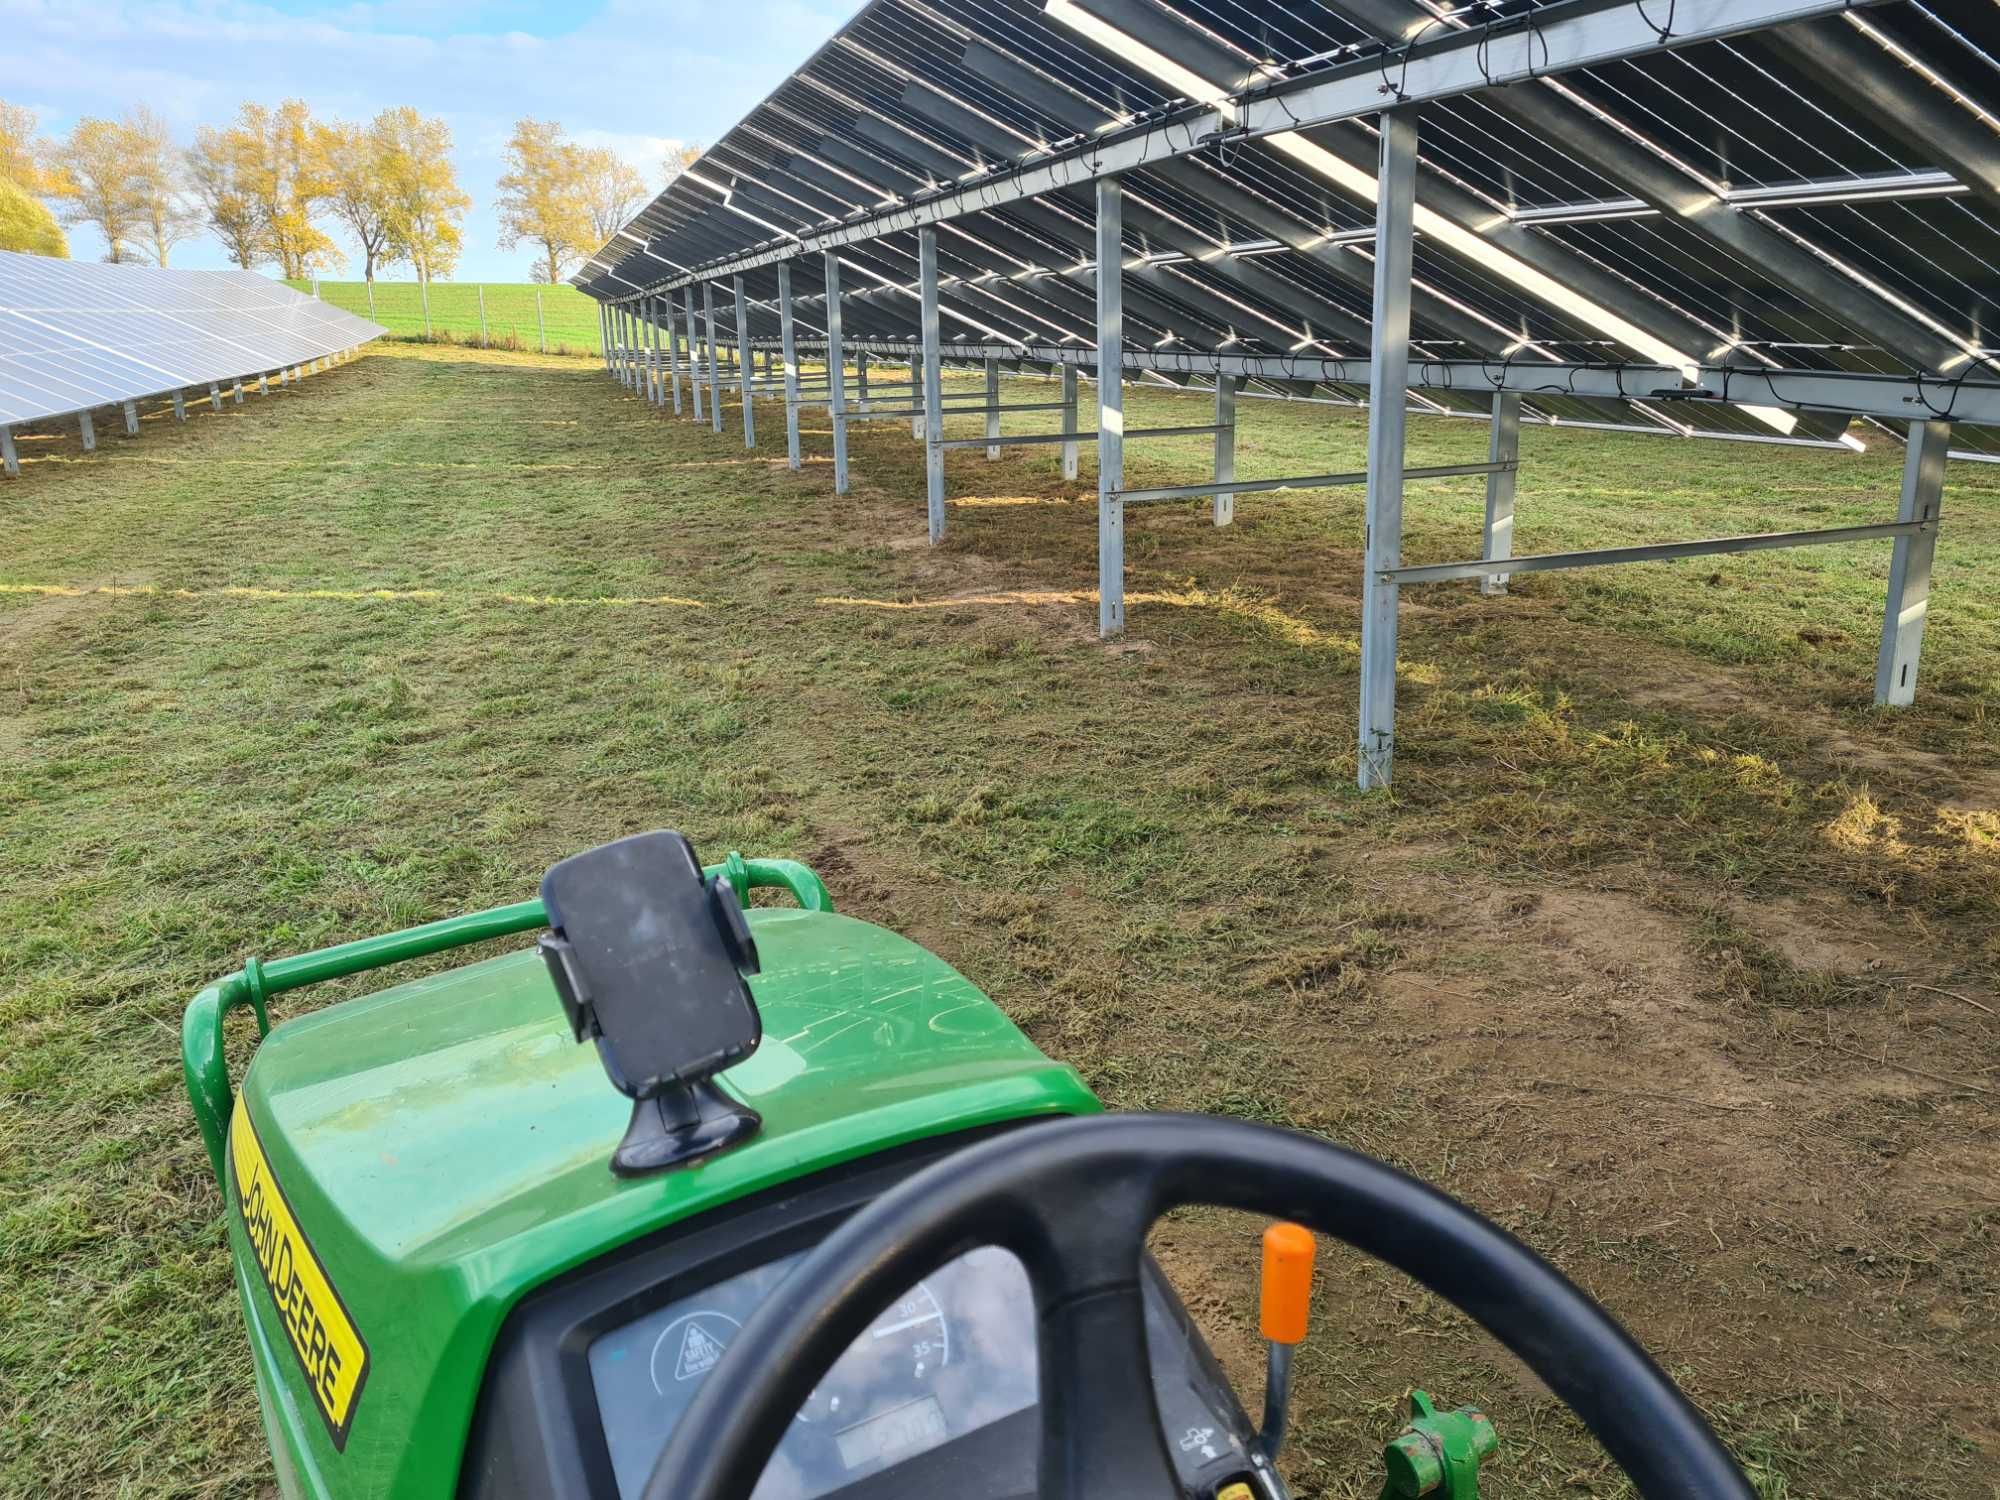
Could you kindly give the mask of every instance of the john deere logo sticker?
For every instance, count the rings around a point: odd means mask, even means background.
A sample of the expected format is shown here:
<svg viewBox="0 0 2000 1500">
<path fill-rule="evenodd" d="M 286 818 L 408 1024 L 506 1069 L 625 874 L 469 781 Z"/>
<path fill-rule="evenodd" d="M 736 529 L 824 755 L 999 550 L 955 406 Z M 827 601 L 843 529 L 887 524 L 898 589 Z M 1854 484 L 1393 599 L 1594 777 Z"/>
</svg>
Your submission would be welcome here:
<svg viewBox="0 0 2000 1500">
<path fill-rule="evenodd" d="M 290 1345 L 337 1450 L 343 1450 L 369 1364 L 368 1349 L 296 1219 L 283 1192 L 272 1175 L 247 1112 L 240 1099 L 231 1118 L 231 1148 L 239 1211 L 261 1276 L 274 1301 Z"/>
</svg>

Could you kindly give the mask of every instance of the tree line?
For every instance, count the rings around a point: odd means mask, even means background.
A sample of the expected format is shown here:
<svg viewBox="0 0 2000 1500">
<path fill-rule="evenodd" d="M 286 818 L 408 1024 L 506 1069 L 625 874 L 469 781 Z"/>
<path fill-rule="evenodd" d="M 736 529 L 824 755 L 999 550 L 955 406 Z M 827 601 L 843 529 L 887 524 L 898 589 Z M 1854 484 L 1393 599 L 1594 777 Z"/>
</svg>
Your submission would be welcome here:
<svg viewBox="0 0 2000 1500">
<path fill-rule="evenodd" d="M 66 257 L 64 226 L 92 226 L 104 241 L 106 261 L 167 265 L 176 245 L 211 234 L 243 270 L 274 266 L 284 278 L 299 279 L 340 266 L 347 257 L 335 235 L 350 244 L 369 282 L 383 268 L 406 264 L 421 282 L 451 275 L 463 251 L 463 222 L 473 202 L 458 182 L 448 125 L 407 105 L 385 109 L 365 124 L 315 118 L 303 101 L 243 105 L 229 125 L 200 128 L 184 147 L 160 115 L 141 105 L 119 119 L 83 118 L 64 137 L 40 137 L 33 112 L 0 99 L 0 248 Z M 533 280 L 557 283 L 628 221 L 651 196 L 645 177 L 610 149 L 572 142 L 554 122 L 522 119 L 509 141 L 495 199 L 502 248 L 534 247 Z M 668 180 L 699 156 L 699 147 L 684 147 L 667 161 Z"/>
</svg>

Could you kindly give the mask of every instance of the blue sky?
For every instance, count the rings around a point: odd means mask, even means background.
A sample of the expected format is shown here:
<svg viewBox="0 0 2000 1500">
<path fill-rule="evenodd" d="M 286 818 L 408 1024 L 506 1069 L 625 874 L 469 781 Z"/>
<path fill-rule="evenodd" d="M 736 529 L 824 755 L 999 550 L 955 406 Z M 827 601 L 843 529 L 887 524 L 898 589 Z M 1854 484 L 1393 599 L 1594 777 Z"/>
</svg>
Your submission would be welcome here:
<svg viewBox="0 0 2000 1500">
<path fill-rule="evenodd" d="M 412 104 L 452 127 L 461 182 L 474 198 L 459 280 L 526 281 L 531 254 L 499 251 L 491 204 L 505 141 L 520 116 L 557 119 L 576 139 L 617 148 L 657 184 L 661 158 L 678 141 L 713 141 L 813 51 L 856 7 L 856 0 L 613 0 L 569 7 L 532 0 L 381 0 L 377 3 L 321 4 L 305 0 L 103 0 L 89 5 L 38 0 L 0 0 L 0 98 L 35 109 L 45 133 L 60 134 L 83 115 L 116 115 L 137 102 L 159 109 L 186 141 L 199 125 L 224 122 L 244 99 L 303 98 L 321 115 L 360 120 L 389 105 Z M 174 265 L 225 265 L 219 244 L 204 237 L 177 249 Z M 95 259 L 103 245 L 81 227 L 71 234 L 72 254 Z"/>
</svg>

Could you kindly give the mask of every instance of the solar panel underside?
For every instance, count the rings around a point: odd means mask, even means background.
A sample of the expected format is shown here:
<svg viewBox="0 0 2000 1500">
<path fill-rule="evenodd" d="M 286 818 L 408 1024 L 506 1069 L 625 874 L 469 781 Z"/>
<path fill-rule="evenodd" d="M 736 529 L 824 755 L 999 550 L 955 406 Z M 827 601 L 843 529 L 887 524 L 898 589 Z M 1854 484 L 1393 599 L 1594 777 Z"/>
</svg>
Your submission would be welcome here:
<svg viewBox="0 0 2000 1500">
<path fill-rule="evenodd" d="M 1983 380 L 2000 368 L 2000 149 L 2000 9 L 1990 0 L 1891 0 L 1776 31 L 1705 43 L 1422 107 L 1418 203 L 1466 232 L 1455 243 L 1419 227 L 1413 327 L 1415 357 L 1614 362 L 1635 357 L 1613 332 L 1620 321 L 1702 361 L 1835 373 L 1959 370 L 1969 349 Z M 1346 57 L 1393 69 L 1401 37 L 1441 38 L 1462 16 L 1590 10 L 1590 0 L 1509 0 L 1484 8 L 1422 0 L 1084 0 L 1087 10 L 1145 44 L 1122 50 L 1057 22 L 1041 0 L 871 0 L 846 27 L 641 213 L 576 279 L 590 293 L 618 299 L 789 234 L 855 218 L 1170 109 L 1176 95 L 1143 60 L 1146 48 L 1210 82 L 1302 77 Z M 1217 144 L 1124 174 L 1128 346 L 1262 354 L 1366 352 L 1373 198 L 1301 155 L 1260 141 Z M 970 211 L 938 232 L 945 340 L 1087 344 L 1095 337 L 1090 196 L 1080 183 L 1029 202 Z M 849 337 L 915 338 L 916 235 L 894 232 L 842 247 Z M 1548 416 L 1745 436 L 1770 435 L 1758 415 L 1722 403 L 1671 407 L 1549 395 L 1529 402 Z M 1312 149 L 1372 178 L 1377 144 L 1368 118 L 1304 130 Z M 775 332 L 774 272 L 763 266 L 745 274 L 754 335 Z M 815 323 L 819 256 L 792 262 L 802 332 Z M 1958 424 L 1953 448 L 2000 455 L 2000 432 Z M 1798 435 L 1827 439 L 1845 423 L 1839 414 L 1801 413 Z M 1543 296 L 1522 263 L 1578 295 L 1568 303 Z M 1649 8 L 1648 25 L 1672 27 L 1673 6 Z"/>
<path fill-rule="evenodd" d="M 353 348 L 382 334 L 381 328 L 253 272 L 179 270 L 69 261 L 0 251 L 0 424 L 50 418 L 172 391 L 256 376 Z"/>
</svg>

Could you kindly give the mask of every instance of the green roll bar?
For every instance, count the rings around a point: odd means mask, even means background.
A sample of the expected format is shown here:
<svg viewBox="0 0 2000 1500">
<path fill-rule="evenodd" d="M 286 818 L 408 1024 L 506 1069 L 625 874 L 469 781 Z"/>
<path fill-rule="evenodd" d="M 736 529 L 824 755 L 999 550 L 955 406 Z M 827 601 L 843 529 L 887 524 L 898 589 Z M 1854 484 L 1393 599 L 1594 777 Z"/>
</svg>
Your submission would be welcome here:
<svg viewBox="0 0 2000 1500">
<path fill-rule="evenodd" d="M 268 999 L 276 994 L 548 925 L 543 902 L 534 899 L 270 961 L 248 958 L 242 969 L 202 989 L 187 1006 L 181 1031 L 185 1085 L 217 1179 L 224 1178 L 224 1144 L 234 1096 L 225 1055 L 225 1022 L 231 1011 L 248 1005 L 256 1016 L 260 1041 L 270 1030 Z M 727 878 L 741 905 L 748 906 L 751 889 L 786 889 L 803 909 L 829 913 L 835 909 L 826 885 L 807 865 L 789 859 L 746 859 L 733 850 L 722 863 L 705 867 L 704 878 Z"/>
</svg>

